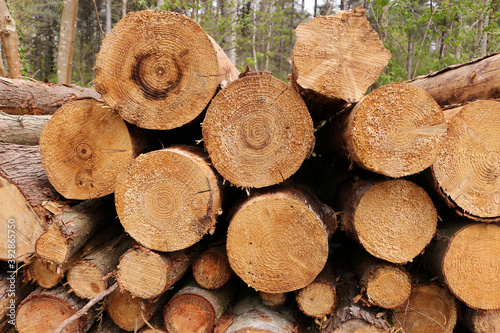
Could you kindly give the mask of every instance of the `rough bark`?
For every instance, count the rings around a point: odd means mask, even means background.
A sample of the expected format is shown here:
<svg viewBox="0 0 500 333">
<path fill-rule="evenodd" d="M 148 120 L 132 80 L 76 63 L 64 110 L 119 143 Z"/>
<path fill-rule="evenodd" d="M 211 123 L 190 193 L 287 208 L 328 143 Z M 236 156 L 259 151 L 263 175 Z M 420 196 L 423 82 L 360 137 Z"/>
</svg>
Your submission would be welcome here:
<svg viewBox="0 0 500 333">
<path fill-rule="evenodd" d="M 227 283 L 234 273 L 231 268 L 227 256 L 226 248 L 225 244 L 220 246 L 211 248 L 205 251 L 194 260 L 192 266 L 192 273 L 195 280 L 202 288 L 209 289 L 218 289 Z"/>
<path fill-rule="evenodd" d="M 147 299 L 151 299 L 159 296 L 172 287 L 178 280 L 182 278 L 189 269 L 195 257 L 199 254 L 199 250 L 195 247 L 190 248 L 180 251 L 164 253 L 158 253 L 141 246 L 134 246 L 125 253 L 120 259 L 116 276 L 117 281 L 122 288 L 129 291 L 133 296 Z"/>
<path fill-rule="evenodd" d="M 96 76 L 95 83 L 96 90 L 103 94 L 103 99 L 127 121 L 139 127 L 153 129 L 172 129 L 189 123 L 198 117 L 213 97 L 218 85 L 219 71 L 216 53 L 205 31 L 193 20 L 178 13 L 163 11 L 140 11 L 130 13 L 116 24 L 102 43 L 95 65 Z M 121 52 L 125 47 L 128 52 Z"/>
<path fill-rule="evenodd" d="M 442 110 L 434 101 L 430 95 L 423 90 L 404 83 L 395 83 L 383 86 L 371 92 L 352 108 L 347 110 L 339 117 L 320 130 L 318 141 L 323 152 L 328 155 L 333 155 L 349 161 L 353 164 L 367 170 L 395 178 L 411 175 L 422 171 L 430 166 L 436 159 L 445 141 L 446 125 Z"/>
<path fill-rule="evenodd" d="M 273 308 L 279 308 L 283 306 L 286 302 L 287 298 L 287 293 L 271 293 L 259 292 L 259 297 L 263 305 Z"/>
<path fill-rule="evenodd" d="M 500 66 L 500 53 L 495 53 L 485 57 L 476 59 L 467 63 L 451 66 L 424 76 L 417 77 L 407 82 L 425 90 L 435 99 L 438 104 L 444 108 L 455 106 L 476 100 L 500 98 L 500 86 L 499 82 Z"/>
<path fill-rule="evenodd" d="M 470 331 L 474 333 L 500 333 L 500 310 L 481 311 L 469 308 L 466 308 L 462 315 L 461 320 Z"/>
<path fill-rule="evenodd" d="M 43 129 L 40 140 L 40 147 L 43 166 L 49 180 L 56 190 L 68 199 L 77 199 L 81 200 L 101 197 L 114 192 L 117 178 L 124 168 L 130 164 L 134 158 L 146 149 L 144 139 L 121 118 L 104 103 L 93 99 L 82 99 L 65 103 L 52 117 Z"/>
<path fill-rule="evenodd" d="M 127 233 L 142 245 L 154 250 L 163 251 L 177 251 L 188 247 L 199 241 L 208 232 L 213 233 L 218 216 L 222 213 L 221 205 L 222 181 L 210 165 L 205 155 L 199 150 L 185 146 L 177 146 L 144 154 L 136 158 L 118 178 L 115 193 L 115 200 L 118 216 Z"/>
<path fill-rule="evenodd" d="M 375 82 L 383 68 L 388 64 L 392 54 L 386 49 L 376 33 L 370 26 L 365 15 L 366 9 L 354 9 L 347 11 L 338 11 L 336 16 L 319 16 L 307 23 L 300 24 L 296 29 L 297 39 L 293 50 L 291 83 L 293 87 L 301 93 L 314 116 L 319 115 L 325 111 L 331 113 L 332 108 L 346 103 L 359 101 L 369 86 Z"/>
<path fill-rule="evenodd" d="M 237 206 L 231 219 L 227 235 L 227 253 L 230 264 L 234 272 L 250 286 L 259 291 L 274 293 L 287 292 L 303 288 L 312 282 L 324 267 L 328 256 L 328 237 L 336 230 L 337 222 L 333 210 L 319 201 L 315 196 L 305 190 L 291 184 L 287 184 L 256 192 Z"/>
<path fill-rule="evenodd" d="M 0 0 L 0 36 L 5 54 L 9 71 L 10 76 L 16 80 L 22 76 L 19 50 L 20 44 L 16 25 L 14 20 L 12 16 L 10 15 L 7 4 L 5 0 Z"/>
<path fill-rule="evenodd" d="M 57 288 L 47 290 L 40 288 L 36 290 L 19 305 L 16 314 L 16 331 L 20 333 L 53 333 L 63 321 L 71 316 L 85 306 L 85 302 L 74 295 L 70 294 L 65 287 L 61 286 Z M 84 333 L 90 328 L 95 319 L 94 312 L 92 309 L 85 315 L 81 317 L 68 326 L 63 332 L 68 333 Z"/>
<path fill-rule="evenodd" d="M 397 264 L 407 263 L 422 252 L 431 241 L 436 231 L 438 217 L 436 209 L 427 192 L 414 183 L 403 179 L 381 180 L 359 180 L 354 182 L 347 181 L 337 190 L 338 210 L 344 212 L 340 217 L 341 228 L 351 237 L 363 246 L 367 252 L 376 257 Z"/>
<path fill-rule="evenodd" d="M 500 147 L 497 142 L 500 138 L 500 115 L 498 111 L 500 107 L 500 101 L 476 101 L 459 108 L 447 110 L 450 114 L 454 114 L 448 122 L 448 131 L 443 148 L 432 166 L 431 170 L 437 191 L 441 194 L 448 206 L 461 215 L 471 219 L 483 222 L 500 222 Z"/>
<path fill-rule="evenodd" d="M 415 286 L 408 301 L 400 307 L 395 309 L 393 315 L 393 321 L 404 329 L 406 333 L 418 333 L 423 332 L 448 333 L 453 331 L 457 321 L 457 303 L 454 297 L 449 293 L 447 289 L 437 284 L 425 284 Z"/>
<path fill-rule="evenodd" d="M 164 322 L 166 330 L 170 333 L 208 333 L 213 332 L 215 326 L 220 318 L 226 311 L 230 303 L 234 289 L 232 284 L 227 284 L 219 290 L 208 290 L 200 287 L 193 281 L 189 281 L 182 289 L 177 292 L 167 304 L 164 310 Z"/>
<path fill-rule="evenodd" d="M 314 146 L 314 129 L 310 115 L 300 95 L 283 82 L 275 78 L 268 72 L 262 73 L 251 73 L 230 84 L 218 93 L 210 105 L 203 123 L 203 139 L 206 149 L 215 168 L 227 180 L 236 186 L 259 188 L 281 183 L 295 173 L 310 154 Z"/>
<path fill-rule="evenodd" d="M 0 111 L 0 143 L 8 143 L 22 145 L 38 145 L 42 129 L 50 118 L 50 116 L 10 115 Z"/>
<path fill-rule="evenodd" d="M 70 84 L 73 58 L 73 54 L 77 21 L 78 5 L 78 0 L 63 0 L 63 8 L 60 27 L 59 46 L 57 60 L 57 84 Z"/>
<path fill-rule="evenodd" d="M 82 97 L 91 97 L 99 100 L 102 96 L 94 90 L 89 88 L 85 88 L 74 85 L 67 86 L 28 81 L 17 79 L 0 78 L 0 110 L 7 113 L 15 115 L 29 114 L 36 115 L 50 115 L 55 113 L 65 102 Z"/>
</svg>

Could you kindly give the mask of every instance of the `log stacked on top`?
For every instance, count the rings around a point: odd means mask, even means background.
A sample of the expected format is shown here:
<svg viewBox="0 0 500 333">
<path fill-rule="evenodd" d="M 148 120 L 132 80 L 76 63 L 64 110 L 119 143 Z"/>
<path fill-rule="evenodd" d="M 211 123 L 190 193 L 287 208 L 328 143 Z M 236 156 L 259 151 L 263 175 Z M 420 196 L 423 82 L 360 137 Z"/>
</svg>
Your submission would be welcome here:
<svg viewBox="0 0 500 333">
<path fill-rule="evenodd" d="M 17 306 L 16 329 L 20 332 L 52 332 L 93 298 L 109 294 L 103 307 L 94 306 L 69 324 L 65 332 L 87 332 L 96 320 L 93 330 L 105 332 L 163 330 L 169 332 L 299 332 L 308 325 L 321 332 L 382 332 L 395 325 L 408 332 L 450 332 L 456 325 L 458 303 L 468 306 L 463 323 L 475 332 L 484 332 L 498 321 L 500 233 L 495 223 L 500 218 L 497 181 L 499 174 L 498 101 L 477 101 L 445 112 L 424 89 L 407 83 L 393 83 L 363 95 L 391 57 L 367 22 L 362 8 L 300 24 L 292 62 L 291 84 L 283 83 L 268 73 L 238 73 L 215 42 L 192 20 L 175 12 L 151 11 L 129 13 L 104 40 L 96 65 L 96 88 L 105 102 L 85 98 L 65 103 L 51 118 L 26 122 L 34 134 L 45 121 L 38 148 L 37 139 L 0 135 L 0 230 L 7 236 L 10 220 L 14 220 L 17 236 L 15 257 L 10 256 L 8 237 L 0 239 L 0 259 L 26 265 L 26 275 L 41 286 Z M 189 132 L 182 145 L 161 141 L 166 137 L 151 129 L 171 131 L 182 126 Z M 423 282 L 417 267 L 426 267 L 442 284 Z M 328 120 L 316 133 L 311 115 Z M 470 220 L 457 221 L 447 216 L 450 208 Z M 430 187 L 415 174 L 424 173 L 434 183 Z M 7 289 L 7 277 L 0 276 L 0 292 Z M 310 157 L 317 141 L 322 156 Z M 332 186 L 324 176 L 333 173 L 335 179 Z M 99 323 L 103 310 L 110 319 Z M 445 223 L 438 225 L 438 211 Z"/>
</svg>

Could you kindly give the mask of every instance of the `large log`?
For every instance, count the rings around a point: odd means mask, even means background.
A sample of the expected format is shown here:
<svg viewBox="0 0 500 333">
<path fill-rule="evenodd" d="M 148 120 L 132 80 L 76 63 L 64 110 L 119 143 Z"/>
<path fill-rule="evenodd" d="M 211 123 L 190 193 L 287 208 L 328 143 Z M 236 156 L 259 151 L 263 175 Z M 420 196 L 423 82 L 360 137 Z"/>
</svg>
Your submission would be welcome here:
<svg viewBox="0 0 500 333">
<path fill-rule="evenodd" d="M 236 186 L 261 188 L 283 182 L 297 171 L 303 162 L 311 153 L 314 146 L 314 132 L 312 120 L 306 107 L 299 94 L 269 73 L 251 73 L 231 83 L 218 93 L 208 108 L 203 124 L 203 139 L 205 147 L 215 168 L 227 180 Z"/>
<path fill-rule="evenodd" d="M 343 183 L 337 192 L 338 210 L 343 212 L 340 217 L 340 223 L 343 230 L 351 237 L 359 242 L 368 253 L 380 259 L 399 264 L 407 263 L 423 251 L 426 246 L 430 243 L 436 231 L 438 217 L 436 209 L 427 192 L 414 183 L 403 179 L 381 180 L 364 180 L 360 179 L 352 183 L 350 181 Z"/>
<path fill-rule="evenodd" d="M 338 11 L 336 16 L 319 16 L 307 23 L 299 24 L 296 30 L 297 40 L 293 49 L 291 82 L 293 87 L 301 92 L 313 114 L 323 111 L 332 111 L 332 107 L 340 105 L 346 102 L 352 103 L 359 101 L 366 91 L 377 79 L 380 73 L 390 60 L 391 54 L 384 46 L 377 34 L 371 27 L 365 16 L 367 10 L 358 8 L 347 11 Z"/>
<path fill-rule="evenodd" d="M 491 99 L 500 98 L 500 87 L 499 83 L 500 73 L 500 53 L 495 53 L 484 57 L 473 60 L 467 63 L 457 65 L 453 65 L 427 75 L 418 77 L 407 82 L 427 91 L 436 101 L 441 107 L 452 107 L 456 105 L 483 99 Z"/>
<path fill-rule="evenodd" d="M 231 219 L 227 235 L 227 252 L 229 261 L 234 272 L 250 286 L 259 291 L 274 293 L 286 292 L 300 289 L 311 283 L 322 270 L 327 260 L 328 254 L 328 237 L 336 230 L 337 222 L 333 210 L 319 201 L 315 196 L 308 192 L 288 184 L 271 188 L 255 193 L 235 207 L 235 212 Z"/>
<path fill-rule="evenodd" d="M 395 83 L 383 86 L 373 91 L 367 95 L 351 109 L 347 110 L 341 115 L 319 131 L 318 143 L 325 154 L 341 157 L 357 166 L 370 171 L 395 178 L 411 175 L 422 171 L 431 166 L 439 154 L 444 143 L 446 131 L 446 125 L 443 113 L 441 109 L 427 92 L 421 89 L 405 83 Z"/>
<path fill-rule="evenodd" d="M 224 243 L 223 245 L 210 248 L 201 254 L 193 261 L 192 268 L 192 273 L 195 280 L 200 286 L 206 289 L 216 289 L 220 288 L 227 283 L 234 273 L 231 268 L 227 256 L 226 247 Z"/>
<path fill-rule="evenodd" d="M 163 11 L 140 11 L 130 13 L 117 23 L 103 41 L 96 61 L 95 70 L 96 74 L 95 83 L 96 90 L 103 94 L 103 99 L 127 121 L 143 128 L 156 129 L 170 129 L 182 126 L 192 121 L 200 115 L 215 94 L 219 81 L 219 71 L 216 53 L 206 33 L 196 21 L 178 13 Z"/>
<path fill-rule="evenodd" d="M 145 150 L 144 140 L 134 130 L 129 128 L 123 119 L 104 103 L 91 99 L 82 99 L 65 103 L 52 117 L 43 129 L 40 140 L 40 147 L 43 165 L 48 178 L 56 190 L 66 198 L 83 200 L 104 196 L 114 192 L 117 177 L 125 167 L 129 165 L 134 158 Z"/>
<path fill-rule="evenodd" d="M 16 331 L 20 333 L 53 333 L 63 321 L 71 316 L 85 306 L 85 302 L 69 292 L 65 287 L 59 286 L 58 288 L 50 289 L 44 289 L 40 288 L 36 290 L 19 305 L 16 314 Z M 90 329 L 95 319 L 94 310 L 91 308 L 87 313 L 66 327 L 63 333 L 83 333 Z"/>
<path fill-rule="evenodd" d="M 100 94 L 93 89 L 80 87 L 75 85 L 61 85 L 49 84 L 18 79 L 10 79 L 1 77 L 0 80 L 0 110 L 7 113 L 15 115 L 29 114 L 34 115 L 49 115 L 53 114 L 66 102 L 82 97 L 91 97 L 97 99 L 101 98 Z"/>
<path fill-rule="evenodd" d="M 461 315 L 461 320 L 470 331 L 474 333 L 500 333 L 500 310 L 496 310 L 482 311 L 473 309 L 467 307 Z"/>
<path fill-rule="evenodd" d="M 205 155 L 196 149 L 184 146 L 177 146 L 147 153 L 136 158 L 118 178 L 115 194 L 116 209 L 121 223 L 128 234 L 142 245 L 154 250 L 163 251 L 174 251 L 186 248 L 197 242 L 208 232 L 213 233 L 218 216 L 222 213 L 221 202 L 222 181 L 210 165 Z"/>
<path fill-rule="evenodd" d="M 500 276 L 500 263 L 498 259 L 500 255 L 500 228 L 499 224 L 472 223 L 466 220 L 449 220 L 449 225 L 439 229 L 435 238 L 424 254 L 429 271 L 442 279 L 447 285 L 452 293 L 467 306 L 477 309 L 488 310 L 500 309 L 500 280 L 496 277 Z"/>
<path fill-rule="evenodd" d="M 42 129 L 51 117 L 50 115 L 40 115 L 36 116 L 30 115 L 11 115 L 0 111 L 0 143 L 9 143 L 23 145 L 38 145 Z"/>
<path fill-rule="evenodd" d="M 436 188 L 447 204 L 459 214 L 468 218 L 483 222 L 500 222 L 500 111 L 500 101 L 475 101 L 457 110 L 453 109 L 448 111 L 453 115 L 448 122 L 448 133 L 443 147 L 431 169 Z"/>
</svg>

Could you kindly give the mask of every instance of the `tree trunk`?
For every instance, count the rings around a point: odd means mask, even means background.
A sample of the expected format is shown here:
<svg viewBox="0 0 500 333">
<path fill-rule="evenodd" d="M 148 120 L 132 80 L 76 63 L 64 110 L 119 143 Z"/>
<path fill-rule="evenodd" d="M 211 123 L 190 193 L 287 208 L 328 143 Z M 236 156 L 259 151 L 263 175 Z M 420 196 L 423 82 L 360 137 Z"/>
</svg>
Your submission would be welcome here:
<svg viewBox="0 0 500 333">
<path fill-rule="evenodd" d="M 78 258 L 77 262 L 73 264 L 67 274 L 67 282 L 73 292 L 81 298 L 91 299 L 103 292 L 111 285 L 109 277 L 116 271 L 121 256 L 133 243 L 132 239 L 122 234 L 111 240 L 84 252 L 88 253 Z"/>
<path fill-rule="evenodd" d="M 111 0 L 106 0 L 106 25 L 105 34 L 106 36 L 110 33 L 111 29 L 111 18 L 112 14 L 111 5 Z"/>
<path fill-rule="evenodd" d="M 0 78 L 0 110 L 7 113 L 15 115 L 29 114 L 38 115 L 49 115 L 55 113 L 65 102 L 81 97 L 91 97 L 97 99 L 101 98 L 100 94 L 91 89 L 73 85 L 69 86 L 49 84 L 38 82 Z"/>
<path fill-rule="evenodd" d="M 59 39 L 59 48 L 57 58 L 57 82 L 60 84 L 71 84 L 71 75 L 73 58 L 73 54 L 75 39 L 78 8 L 78 0 L 64 0 L 61 22 L 61 27 Z"/>
<path fill-rule="evenodd" d="M 372 255 L 383 260 L 398 264 L 407 263 L 422 252 L 432 239 L 436 231 L 437 221 L 437 212 L 429 195 L 420 187 L 409 181 L 401 179 L 393 179 L 391 180 L 359 180 L 353 183 L 345 182 L 336 193 L 338 200 L 338 210 L 343 212 L 340 218 L 341 227 L 351 237 L 356 240 Z"/>
<path fill-rule="evenodd" d="M 218 216 L 222 213 L 221 202 L 222 181 L 212 168 L 204 154 L 200 150 L 184 146 L 178 146 L 161 150 L 153 151 L 139 156 L 123 172 L 118 179 L 115 194 L 115 200 L 118 216 L 127 233 L 142 245 L 154 250 L 163 251 L 175 251 L 187 248 L 197 242 L 207 233 L 213 233 Z"/>
<path fill-rule="evenodd" d="M 440 229 L 434 240 L 425 252 L 426 263 L 430 272 L 440 277 L 447 285 L 452 293 L 467 306 L 483 310 L 493 310 L 500 309 L 500 290 L 497 277 L 500 273 L 500 267 L 497 254 L 500 250 L 500 226 L 496 224 L 476 223 L 471 223 L 467 220 L 459 220 L 455 219 L 449 219 L 449 225 Z"/>
<path fill-rule="evenodd" d="M 35 243 L 38 238 L 43 232 L 46 223 L 41 219 L 16 186 L 3 177 L 0 177 L 0 234 L 4 235 L 0 239 L 0 259 L 9 262 L 9 265 L 14 265 L 16 261 L 24 261 L 34 254 L 35 250 Z"/>
<path fill-rule="evenodd" d="M 36 253 L 41 259 L 50 261 L 56 264 L 62 265 L 86 243 L 94 234 L 105 226 L 110 225 L 113 220 L 114 211 L 109 197 L 104 198 L 87 200 L 73 207 L 63 209 L 60 214 L 55 215 L 51 218 L 51 222 L 48 227 L 36 242 Z"/>
<path fill-rule="evenodd" d="M 41 133 L 43 128 L 50 118 L 52 116 L 10 115 L 0 111 L 0 143 L 8 143 L 22 145 L 38 145 Z"/>
<path fill-rule="evenodd" d="M 214 166 L 223 177 L 235 186 L 260 188 L 280 183 L 288 178 L 298 170 L 304 160 L 310 155 L 314 145 L 314 129 L 310 115 L 300 95 L 283 82 L 268 73 L 260 73 L 250 74 L 237 80 L 219 92 L 210 105 L 203 123 L 203 140 L 207 151 Z"/>
<path fill-rule="evenodd" d="M 201 333 L 208 333 L 213 332 L 214 328 L 218 321 L 228 308 L 231 300 L 234 289 L 232 284 L 227 284 L 219 290 L 208 290 L 200 287 L 194 281 L 190 281 L 181 289 L 177 292 L 167 304 L 164 310 L 164 322 L 166 330 L 170 333 L 190 333 L 194 332 Z"/>
<path fill-rule="evenodd" d="M 462 315 L 462 321 L 469 330 L 474 333 L 500 333 L 500 310 L 481 311 L 469 308 L 466 308 Z"/>
<path fill-rule="evenodd" d="M 494 101 L 476 101 L 456 110 L 452 109 L 446 111 L 454 115 L 448 122 L 448 130 L 444 145 L 431 169 L 436 188 L 450 208 L 454 209 L 458 214 L 474 220 L 485 222 L 500 222 L 500 170 L 498 166 L 500 159 L 497 141 L 500 139 L 500 116 L 498 112 L 500 102 Z"/>
<path fill-rule="evenodd" d="M 450 66 L 439 71 L 423 76 L 418 77 L 408 82 L 427 91 L 435 100 L 438 104 L 444 108 L 452 107 L 475 100 L 500 98 L 500 88 L 499 84 L 500 66 L 500 54 L 494 54 L 463 64 Z"/>
<path fill-rule="evenodd" d="M 236 36 L 237 24 L 238 0 L 228 0 L 224 2 L 222 15 L 227 21 L 227 26 L 225 30 L 223 40 L 224 44 L 227 49 L 225 53 L 230 62 L 234 65 L 236 64 Z"/>
<path fill-rule="evenodd" d="M 40 288 L 36 290 L 18 306 L 16 316 L 16 331 L 20 333 L 51 333 L 55 331 L 63 321 L 71 316 L 81 309 L 85 304 L 85 302 L 69 292 L 65 287 L 60 286 L 57 288 L 45 290 Z M 95 319 L 94 310 L 91 309 L 88 313 L 71 323 L 63 332 L 68 333 L 85 333 L 91 326 Z"/>
<path fill-rule="evenodd" d="M 231 219 L 227 235 L 227 252 L 229 261 L 234 272 L 250 286 L 259 291 L 274 293 L 287 292 L 303 288 L 310 284 L 322 270 L 328 257 L 328 238 L 336 229 L 336 219 L 333 210 L 320 202 L 316 197 L 302 189 L 288 185 L 265 189 L 260 193 L 256 192 L 234 208 L 234 214 Z"/>
<path fill-rule="evenodd" d="M 133 158 L 145 150 L 145 143 L 138 133 L 104 103 L 91 99 L 83 99 L 65 103 L 52 117 L 44 128 L 40 140 L 40 146 L 43 165 L 48 178 L 56 190 L 66 198 L 82 200 L 101 197 L 114 192 L 117 178 L 121 171 L 132 162 Z"/>
<path fill-rule="evenodd" d="M 445 140 L 446 124 L 442 110 L 425 91 L 404 83 L 395 83 L 383 86 L 371 92 L 352 108 L 320 130 L 318 141 L 322 150 L 327 154 L 341 157 L 364 169 L 395 178 L 411 175 L 422 171 L 432 165 L 436 159 Z"/>
<path fill-rule="evenodd" d="M 116 278 L 121 288 L 127 290 L 135 297 L 139 297 L 145 299 L 152 299 L 158 297 L 173 286 L 178 280 L 182 278 L 191 267 L 193 261 L 200 251 L 196 247 L 174 252 L 158 253 L 141 246 L 134 246 L 122 255 L 119 263 Z"/>
<path fill-rule="evenodd" d="M 293 87 L 302 94 L 313 115 L 319 117 L 325 112 L 331 113 L 340 105 L 359 101 L 369 86 L 376 81 L 380 73 L 390 60 L 391 54 L 384 46 L 377 34 L 368 23 L 365 15 L 366 9 L 355 9 L 350 11 L 339 11 L 336 16 L 324 16 L 318 17 L 307 23 L 299 25 L 296 30 L 297 38 L 293 53 L 291 82 Z"/>
<path fill-rule="evenodd" d="M 286 302 L 287 298 L 287 293 L 271 293 L 259 292 L 259 297 L 262 304 L 268 307 L 275 308 L 279 308 L 283 306 Z"/>
<path fill-rule="evenodd" d="M 408 36 L 408 50 L 407 69 L 407 79 L 412 79 L 413 68 L 414 52 L 415 43 L 413 39 L 413 33 L 409 31 Z"/>
<path fill-rule="evenodd" d="M 109 35 L 103 42 L 96 61 L 95 70 L 96 74 L 95 83 L 96 90 L 100 92 L 108 105 L 119 113 L 126 121 L 143 128 L 156 129 L 173 129 L 191 122 L 200 115 L 215 94 L 218 84 L 219 71 L 216 53 L 206 33 L 199 24 L 185 16 L 173 12 L 161 11 L 140 11 L 131 13 L 117 23 Z M 127 48 L 127 52 L 122 52 L 123 48 Z"/>
<path fill-rule="evenodd" d="M 3 58 L 0 51 L 0 77 L 4 77 L 7 76 L 7 72 L 4 65 L 3 60 Z"/>
<path fill-rule="evenodd" d="M 225 244 L 217 247 L 213 247 L 205 251 L 194 260 L 192 266 L 192 273 L 195 280 L 202 288 L 209 289 L 218 289 L 227 283 L 232 276 L 233 272 L 228 261 Z"/>
<path fill-rule="evenodd" d="M 444 333 L 452 332 L 457 322 L 457 303 L 454 297 L 449 293 L 447 289 L 436 284 L 422 284 L 414 287 L 408 301 L 394 311 L 392 318 L 394 322 L 403 328 L 405 333 L 419 333 L 423 332 Z"/>
<path fill-rule="evenodd" d="M 126 16 L 127 12 L 127 0 L 122 0 L 122 18 Z"/>
<path fill-rule="evenodd" d="M 20 78 L 22 76 L 19 50 L 20 44 L 16 25 L 14 20 L 10 14 L 8 8 L 7 4 L 5 0 L 0 0 L 0 36 L 5 54 L 11 78 L 16 79 Z"/>
<path fill-rule="evenodd" d="M 392 309 L 402 305 L 407 301 L 411 294 L 412 282 L 409 273 L 403 268 L 397 265 L 377 259 L 364 251 L 355 251 L 351 257 L 351 261 L 358 277 L 360 278 L 365 299 L 363 301 L 369 306 L 373 305 L 388 309 Z"/>
</svg>

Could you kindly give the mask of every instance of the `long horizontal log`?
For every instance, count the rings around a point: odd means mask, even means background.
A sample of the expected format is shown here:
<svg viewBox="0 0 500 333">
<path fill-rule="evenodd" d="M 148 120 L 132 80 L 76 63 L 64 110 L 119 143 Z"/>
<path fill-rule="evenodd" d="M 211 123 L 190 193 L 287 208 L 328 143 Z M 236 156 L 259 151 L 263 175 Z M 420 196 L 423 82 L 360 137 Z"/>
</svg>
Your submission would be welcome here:
<svg viewBox="0 0 500 333">
<path fill-rule="evenodd" d="M 50 115 L 11 115 L 0 111 L 0 143 L 9 143 L 23 145 L 38 145 L 42 129 L 51 117 Z"/>
</svg>

